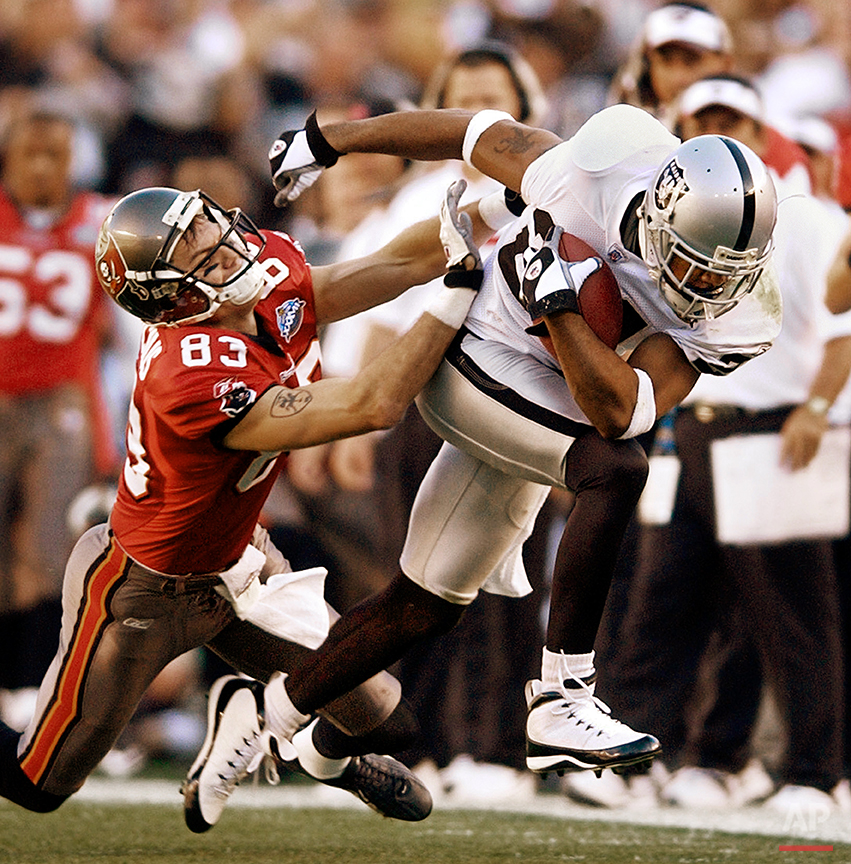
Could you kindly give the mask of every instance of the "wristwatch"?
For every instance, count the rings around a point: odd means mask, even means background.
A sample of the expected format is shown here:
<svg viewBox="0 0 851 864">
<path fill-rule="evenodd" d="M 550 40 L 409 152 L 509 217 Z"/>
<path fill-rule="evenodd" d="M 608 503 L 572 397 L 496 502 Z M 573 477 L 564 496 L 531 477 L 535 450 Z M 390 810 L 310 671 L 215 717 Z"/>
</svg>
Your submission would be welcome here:
<svg viewBox="0 0 851 864">
<path fill-rule="evenodd" d="M 810 412 L 817 416 L 822 417 L 826 416 L 831 406 L 830 400 L 823 396 L 812 396 L 806 401 L 805 406 Z"/>
</svg>

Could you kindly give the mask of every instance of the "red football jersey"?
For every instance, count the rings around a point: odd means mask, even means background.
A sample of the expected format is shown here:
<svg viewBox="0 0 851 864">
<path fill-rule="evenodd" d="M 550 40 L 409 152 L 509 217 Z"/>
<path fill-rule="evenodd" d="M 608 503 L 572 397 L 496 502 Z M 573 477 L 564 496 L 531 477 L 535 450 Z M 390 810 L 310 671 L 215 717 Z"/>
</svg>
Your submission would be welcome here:
<svg viewBox="0 0 851 864">
<path fill-rule="evenodd" d="M 96 373 L 98 352 L 98 328 L 103 327 L 107 299 L 99 286 L 94 267 L 94 251 L 98 231 L 113 202 L 93 193 L 78 193 L 66 214 L 52 226 L 42 229 L 31 227 L 4 192 L 0 189 L 0 393 L 15 395 L 42 391 L 70 381 L 88 384 Z"/>
<path fill-rule="evenodd" d="M 129 555 L 145 566 L 168 575 L 213 573 L 233 565 L 249 542 L 262 508 L 281 467 L 285 454 L 229 450 L 220 443 L 221 436 L 272 385 L 299 387 L 318 379 L 321 374 L 311 274 L 300 247 L 284 234 L 264 231 L 267 243 L 260 260 L 266 270 L 269 288 L 255 309 L 261 333 L 257 338 L 236 331 L 197 324 L 146 329 L 141 344 L 127 433 L 127 456 L 111 521 L 117 540 Z"/>
</svg>

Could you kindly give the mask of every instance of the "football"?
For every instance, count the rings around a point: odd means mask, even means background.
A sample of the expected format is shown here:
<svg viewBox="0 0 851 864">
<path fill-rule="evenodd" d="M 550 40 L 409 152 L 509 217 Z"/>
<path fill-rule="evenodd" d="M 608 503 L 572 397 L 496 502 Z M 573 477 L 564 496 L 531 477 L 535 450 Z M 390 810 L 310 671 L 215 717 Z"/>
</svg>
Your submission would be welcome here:
<svg viewBox="0 0 851 864">
<path fill-rule="evenodd" d="M 603 267 L 586 279 L 579 292 L 579 311 L 593 332 L 609 347 L 614 349 L 620 341 L 623 321 L 623 309 L 621 293 L 611 268 L 603 257 Z M 602 257 L 588 243 L 573 235 L 565 232 L 560 236 L 559 253 L 564 260 L 572 262 L 580 261 L 590 257 Z M 549 336 L 541 336 L 542 341 L 552 355 L 556 356 Z"/>
</svg>

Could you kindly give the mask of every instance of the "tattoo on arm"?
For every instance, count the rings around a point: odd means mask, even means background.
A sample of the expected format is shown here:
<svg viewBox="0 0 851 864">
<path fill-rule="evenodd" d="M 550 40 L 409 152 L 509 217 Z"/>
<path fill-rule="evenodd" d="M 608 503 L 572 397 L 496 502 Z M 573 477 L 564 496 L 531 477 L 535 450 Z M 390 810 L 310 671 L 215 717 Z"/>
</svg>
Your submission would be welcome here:
<svg viewBox="0 0 851 864">
<path fill-rule="evenodd" d="M 293 416 L 303 411 L 312 400 L 312 397 L 306 389 L 282 389 L 276 394 L 273 402 L 270 408 L 270 415 L 273 417 L 288 417 Z"/>
<path fill-rule="evenodd" d="M 527 152 L 536 146 L 535 137 L 536 139 L 535 130 L 523 131 L 525 130 L 514 128 L 510 136 L 506 136 L 501 140 L 500 145 L 494 147 L 495 152 L 500 153 L 504 153 L 519 154 Z"/>
</svg>

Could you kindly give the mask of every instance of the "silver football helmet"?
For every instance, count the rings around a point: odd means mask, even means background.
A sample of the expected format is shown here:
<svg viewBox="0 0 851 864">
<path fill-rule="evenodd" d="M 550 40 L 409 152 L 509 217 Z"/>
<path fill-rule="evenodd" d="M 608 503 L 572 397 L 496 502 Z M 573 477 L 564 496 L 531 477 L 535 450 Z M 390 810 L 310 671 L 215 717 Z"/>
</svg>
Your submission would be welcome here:
<svg viewBox="0 0 851 864">
<path fill-rule="evenodd" d="M 753 289 L 770 256 L 777 208 L 776 191 L 770 175 L 763 162 L 746 146 L 726 136 L 704 135 L 689 140 L 680 145 L 658 170 L 639 209 L 639 238 L 642 254 L 666 301 L 679 318 L 689 323 L 716 318 L 730 310 Z"/>
<path fill-rule="evenodd" d="M 151 187 L 128 194 L 116 203 L 101 226 L 96 247 L 96 269 L 101 286 L 124 309 L 151 325 L 168 325 L 197 322 L 209 318 L 226 300 L 238 305 L 248 303 L 259 294 L 265 283 L 264 271 L 258 260 L 266 241 L 253 223 L 240 209 L 226 210 L 201 191 L 184 192 L 166 187 Z M 197 217 L 209 220 L 221 229 L 221 238 L 190 271 L 177 268 L 171 259 L 177 245 Z M 239 256 L 244 263 L 222 284 L 212 284 L 204 279 L 210 260 L 224 246 Z"/>
</svg>

